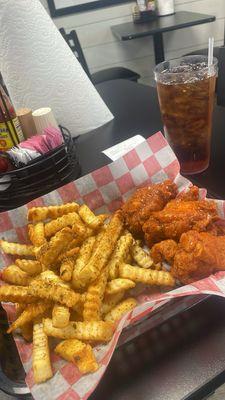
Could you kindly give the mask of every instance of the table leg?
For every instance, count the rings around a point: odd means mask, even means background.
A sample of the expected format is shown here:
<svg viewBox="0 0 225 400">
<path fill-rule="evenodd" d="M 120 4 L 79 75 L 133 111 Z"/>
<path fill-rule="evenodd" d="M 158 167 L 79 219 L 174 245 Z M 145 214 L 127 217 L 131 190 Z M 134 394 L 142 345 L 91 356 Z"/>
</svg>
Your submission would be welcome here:
<svg viewBox="0 0 225 400">
<path fill-rule="evenodd" d="M 164 49 L 163 38 L 163 34 L 161 33 L 157 33 L 153 35 L 154 50 L 155 56 L 155 61 L 156 65 L 159 63 L 164 61 L 165 60 Z"/>
</svg>

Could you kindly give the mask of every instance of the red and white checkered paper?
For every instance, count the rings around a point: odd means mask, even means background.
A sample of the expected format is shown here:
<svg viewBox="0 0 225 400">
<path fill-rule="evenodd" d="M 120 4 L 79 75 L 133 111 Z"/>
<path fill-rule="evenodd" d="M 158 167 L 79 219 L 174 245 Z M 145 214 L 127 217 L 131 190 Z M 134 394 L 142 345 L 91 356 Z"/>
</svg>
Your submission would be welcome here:
<svg viewBox="0 0 225 400">
<path fill-rule="evenodd" d="M 27 242 L 27 211 L 30 207 L 54 205 L 72 201 L 85 202 L 89 207 L 97 212 L 112 212 L 119 208 L 123 202 L 128 198 L 137 187 L 159 182 L 169 178 L 177 184 L 180 192 L 191 186 L 189 181 L 180 175 L 178 160 L 168 144 L 162 134 L 158 132 L 116 161 L 50 193 L 39 198 L 20 208 L 0 214 L 0 236 L 10 241 Z M 15 336 L 17 347 L 25 370 L 27 374 L 26 381 L 34 398 L 38 400 L 70 400 L 87 399 L 93 391 L 102 377 L 114 351 L 123 328 L 135 325 L 139 328 L 137 322 L 146 317 L 153 311 L 172 300 L 179 297 L 206 294 L 212 294 L 225 297 L 225 272 L 220 272 L 212 276 L 189 285 L 183 286 L 164 294 L 142 294 L 138 296 L 138 306 L 121 319 L 110 343 L 96 346 L 94 351 L 100 366 L 99 370 L 94 373 L 82 376 L 75 366 L 62 360 L 52 352 L 51 357 L 54 374 L 53 378 L 45 383 L 36 385 L 34 382 L 32 368 L 32 345 L 25 342 L 21 337 Z M 12 262 L 12 258 L 1 253 L 0 260 L 0 269 Z M 10 305 L 4 305 L 10 321 L 14 319 L 14 307 Z M 220 216 L 224 219 L 225 211 L 225 202 L 217 201 Z M 202 188 L 200 197 L 205 197 L 206 191 Z M 126 333 L 129 337 L 129 329 Z M 160 311 L 157 316 L 160 318 Z"/>
</svg>

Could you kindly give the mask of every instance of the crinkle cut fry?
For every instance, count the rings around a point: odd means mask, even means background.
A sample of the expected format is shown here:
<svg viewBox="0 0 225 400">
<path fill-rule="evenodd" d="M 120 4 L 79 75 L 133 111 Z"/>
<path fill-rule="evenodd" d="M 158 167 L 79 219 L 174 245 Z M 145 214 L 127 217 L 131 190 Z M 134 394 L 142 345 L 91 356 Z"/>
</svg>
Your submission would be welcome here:
<svg viewBox="0 0 225 400">
<path fill-rule="evenodd" d="M 44 228 L 44 224 L 41 222 L 40 222 L 35 225 L 29 224 L 28 227 L 28 233 L 30 240 L 34 246 L 39 247 L 45 243 L 46 243 L 45 232 Z"/>
<path fill-rule="evenodd" d="M 33 367 L 34 379 L 35 383 L 40 383 L 44 382 L 53 376 L 50 359 L 49 349 L 48 342 L 48 338 L 44 331 L 42 322 L 38 321 L 34 324 L 33 331 Z"/>
<path fill-rule="evenodd" d="M 104 315 L 111 311 L 119 302 L 123 299 L 124 295 L 125 292 L 121 292 L 123 291 L 120 292 L 112 295 L 106 295 L 102 304 L 101 310 L 101 314 Z"/>
<path fill-rule="evenodd" d="M 46 237 L 48 237 L 48 238 L 52 236 L 62 229 L 68 226 L 72 227 L 73 225 L 80 222 L 80 218 L 78 214 L 75 212 L 71 213 L 69 213 L 50 221 L 51 222 L 46 223 L 44 228 Z"/>
<path fill-rule="evenodd" d="M 117 321 L 125 314 L 129 311 L 136 307 L 137 303 L 136 299 L 132 298 L 127 298 L 129 299 L 124 300 L 120 303 L 115 306 L 107 315 L 106 313 L 104 320 L 109 322 L 114 323 Z"/>
<path fill-rule="evenodd" d="M 40 274 L 42 271 L 42 266 L 40 262 L 35 260 L 21 259 L 16 259 L 15 262 L 16 265 L 22 270 L 31 276 L 34 276 Z"/>
<path fill-rule="evenodd" d="M 118 268 L 121 263 L 124 262 L 129 253 L 129 251 L 133 243 L 133 238 L 131 234 L 130 233 L 126 233 L 126 234 L 121 236 L 118 240 L 116 247 L 108 264 L 109 272 L 109 278 L 112 279 L 118 278 Z"/>
<path fill-rule="evenodd" d="M 25 256 L 33 256 L 34 254 L 34 247 L 30 245 L 20 244 L 18 243 L 8 242 L 4 240 L 0 240 L 0 247 L 4 253 L 5 252 L 7 254 Z"/>
<path fill-rule="evenodd" d="M 71 229 L 69 228 L 63 228 L 61 231 L 57 232 L 55 236 L 51 238 L 50 242 L 46 245 L 42 246 L 37 254 L 37 258 L 44 266 L 48 268 L 52 266 L 56 262 L 59 255 L 66 248 L 68 244 L 73 238 L 73 233 Z"/>
<path fill-rule="evenodd" d="M 70 317 L 70 313 L 69 308 L 63 305 L 59 304 L 55 304 L 52 311 L 52 323 L 54 327 L 58 328 L 62 328 L 66 327 L 69 323 Z"/>
<path fill-rule="evenodd" d="M 32 278 L 25 272 L 22 270 L 17 266 L 13 264 L 3 269 L 2 273 L 2 277 L 5 282 L 10 283 L 14 285 L 21 286 L 26 286 L 30 284 Z"/>
<path fill-rule="evenodd" d="M 52 305 L 45 302 L 34 304 L 29 304 L 25 310 L 21 313 L 19 317 L 15 320 L 7 331 L 7 333 L 10 333 L 15 330 L 23 326 L 32 321 L 36 318 L 44 314 Z"/>
<path fill-rule="evenodd" d="M 84 283 L 88 284 L 94 281 L 98 276 L 101 271 L 106 265 L 113 251 L 117 241 L 122 231 L 123 227 L 123 220 L 120 212 L 116 212 L 113 216 L 104 233 L 98 246 L 95 250 L 90 259 L 88 263 L 80 272 L 80 278 Z"/>
<path fill-rule="evenodd" d="M 135 287 L 135 282 L 131 281 L 133 280 L 122 278 L 118 278 L 113 280 L 112 280 L 107 284 L 105 292 L 105 295 L 112 295 L 118 293 L 122 291 L 123 292 L 132 288 Z"/>
<path fill-rule="evenodd" d="M 60 217 L 65 214 L 78 211 L 79 207 L 78 203 L 72 202 L 74 203 L 69 203 L 58 206 L 40 207 L 34 207 L 28 210 L 28 221 L 33 222 L 39 222 L 50 218 L 53 219 Z"/>
<path fill-rule="evenodd" d="M 28 290 L 28 287 L 18 286 L 13 286 L 3 285 L 5 286 L 0 286 L 0 301 L 4 302 L 21 303 L 29 304 L 32 303 L 37 303 L 39 300 L 39 298 L 30 294 Z"/>
<path fill-rule="evenodd" d="M 49 301 L 53 301 L 64 305 L 68 307 L 72 307 L 78 302 L 80 298 L 80 294 L 76 293 L 72 290 L 66 287 L 56 284 L 51 284 L 44 281 L 36 281 L 35 285 L 32 285 L 28 287 L 28 292 L 32 295 Z"/>
<path fill-rule="evenodd" d="M 169 272 L 153 270 L 149 269 L 144 269 L 140 267 L 132 266 L 128 264 L 123 263 L 119 268 L 120 277 L 123 278 L 130 279 L 136 282 L 139 282 L 150 285 L 165 286 L 175 287 L 175 280 L 171 274 Z"/>
<path fill-rule="evenodd" d="M 103 223 L 105 218 L 101 217 L 100 218 L 93 213 L 87 205 L 83 204 L 79 209 L 79 214 L 82 219 L 89 227 L 93 229 L 98 229 Z M 105 219 L 107 218 L 106 216 Z"/>
<path fill-rule="evenodd" d="M 64 328 L 54 328 L 51 319 L 45 318 L 47 319 L 43 319 L 44 330 L 47 335 L 63 339 L 77 339 L 83 341 L 108 342 L 112 337 L 115 328 L 113 324 L 109 322 L 101 321 L 96 321 L 74 322 L 70 322 L 68 326 Z"/>
<path fill-rule="evenodd" d="M 71 281 L 74 267 L 74 260 L 71 258 L 65 258 L 60 267 L 60 275 L 61 279 L 67 282 Z"/>
<path fill-rule="evenodd" d="M 108 273 L 108 269 L 106 268 L 96 280 L 93 284 L 89 285 L 89 286 L 86 293 L 83 312 L 83 317 L 84 321 L 97 321 L 101 319 L 101 307 L 107 282 Z"/>
<path fill-rule="evenodd" d="M 96 238 L 92 236 L 87 239 L 84 242 L 80 249 L 80 251 L 75 263 L 73 271 L 72 280 L 72 284 L 75 289 L 81 289 L 85 287 L 85 283 L 80 279 L 80 273 L 81 271 L 85 266 L 88 262 L 91 256 L 95 242 Z"/>
<path fill-rule="evenodd" d="M 90 345 L 82 343 L 82 342 L 76 339 L 70 339 L 62 342 L 57 345 L 54 352 L 69 362 L 71 362 L 77 366 L 82 374 L 88 373 L 95 372 L 99 367 L 97 363 L 92 349 Z"/>
</svg>

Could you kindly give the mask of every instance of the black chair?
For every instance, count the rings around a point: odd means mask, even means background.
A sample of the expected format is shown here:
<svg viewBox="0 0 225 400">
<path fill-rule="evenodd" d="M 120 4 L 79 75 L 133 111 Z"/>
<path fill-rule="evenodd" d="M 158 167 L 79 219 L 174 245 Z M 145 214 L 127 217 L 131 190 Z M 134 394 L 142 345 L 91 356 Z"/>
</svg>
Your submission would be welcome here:
<svg viewBox="0 0 225 400">
<path fill-rule="evenodd" d="M 82 66 L 84 70 L 93 84 L 97 84 L 105 81 L 119 79 L 125 79 L 137 82 L 140 77 L 139 73 L 133 72 L 133 71 L 123 67 L 115 67 L 102 70 L 92 74 L 90 72 L 83 52 L 76 31 L 74 30 L 67 34 L 64 28 L 60 28 L 59 30 L 65 40 L 78 60 Z"/>
<path fill-rule="evenodd" d="M 207 56 L 208 54 L 208 48 L 203 48 L 205 49 L 196 50 L 192 52 L 185 54 L 185 56 L 194 55 L 202 55 Z M 220 48 L 221 47 L 217 46 L 215 47 L 214 48 L 214 58 L 215 56 L 218 60 L 219 58 L 219 54 Z M 225 29 L 224 32 L 224 44 L 221 46 L 225 46 Z"/>
</svg>

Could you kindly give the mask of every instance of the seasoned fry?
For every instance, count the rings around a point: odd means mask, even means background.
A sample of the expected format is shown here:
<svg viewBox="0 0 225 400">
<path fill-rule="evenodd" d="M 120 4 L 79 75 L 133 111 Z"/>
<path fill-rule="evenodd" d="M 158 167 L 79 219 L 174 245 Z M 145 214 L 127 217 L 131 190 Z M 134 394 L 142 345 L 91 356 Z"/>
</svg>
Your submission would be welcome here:
<svg viewBox="0 0 225 400">
<path fill-rule="evenodd" d="M 161 286 L 168 286 L 172 287 L 175 286 L 175 280 L 169 272 L 160 271 L 147 269 L 144 269 L 140 267 L 132 266 L 128 264 L 123 264 L 119 267 L 119 271 L 120 277 L 130 279 L 134 281 L 135 282 L 141 282 L 145 284 Z"/>
<path fill-rule="evenodd" d="M 48 338 L 43 329 L 43 324 L 39 322 L 35 322 L 33 329 L 33 367 L 34 379 L 35 383 L 40 383 L 44 382 L 53 376 L 50 360 L 48 341 Z"/>
<path fill-rule="evenodd" d="M 77 257 L 80 250 L 80 247 L 76 247 L 74 248 L 73 248 L 64 252 L 65 253 L 60 254 L 60 256 L 58 258 L 58 262 L 61 262 L 68 258 L 71 258 L 72 257 L 75 261 Z"/>
<path fill-rule="evenodd" d="M 44 228 L 44 224 L 41 222 L 40 222 L 35 225 L 28 224 L 28 234 L 31 241 L 34 246 L 38 247 L 46 243 L 45 232 Z"/>
<path fill-rule="evenodd" d="M 52 323 L 54 327 L 58 328 L 62 328 L 66 327 L 69 323 L 70 317 L 70 313 L 69 308 L 59 304 L 55 304 L 52 311 Z"/>
<path fill-rule="evenodd" d="M 60 269 L 60 276 L 62 280 L 67 282 L 71 281 L 74 267 L 74 260 L 71 258 L 66 258 L 62 263 Z"/>
<path fill-rule="evenodd" d="M 135 287 L 135 282 L 129 279 L 119 278 L 109 281 L 106 287 L 105 294 L 106 295 L 112 295 L 118 293 L 122 291 L 123 292 L 132 288 Z"/>
<path fill-rule="evenodd" d="M 151 268 L 153 264 L 153 261 L 149 254 L 144 250 L 137 244 L 135 244 L 135 245 L 131 247 L 131 252 L 134 259 L 137 262 L 138 266 L 145 268 Z"/>
<path fill-rule="evenodd" d="M 33 222 L 39 222 L 49 218 L 54 219 L 62 216 L 69 213 L 78 211 L 79 207 L 78 203 L 72 202 L 74 203 L 69 203 L 58 206 L 40 207 L 34 207 L 28 210 L 28 221 Z"/>
<path fill-rule="evenodd" d="M 54 328 L 51 319 L 46 318 L 43 321 L 44 330 L 47 336 L 52 336 L 57 338 L 66 339 L 77 339 L 83 341 L 108 342 L 112 337 L 114 329 L 114 325 L 112 323 L 103 321 L 96 321 L 74 322 L 70 322 L 68 326 L 64 328 Z"/>
<path fill-rule="evenodd" d="M 46 267 L 49 267 L 54 266 L 55 261 L 56 263 L 57 258 L 62 251 L 66 248 L 68 244 L 73 238 L 73 233 L 71 229 L 69 228 L 65 228 L 58 232 L 57 232 L 55 236 L 51 238 L 50 242 L 47 244 L 42 246 L 39 251 L 37 255 L 37 259 Z"/>
<path fill-rule="evenodd" d="M 36 284 L 37 279 L 43 281 L 44 281 L 49 284 L 57 284 L 58 286 L 62 286 L 67 288 L 68 286 L 69 285 L 65 282 L 57 275 L 52 271 L 51 270 L 47 270 L 43 272 L 36 278 L 36 280 L 34 281 L 32 281 L 31 285 L 35 285 Z"/>
<path fill-rule="evenodd" d="M 0 248 L 7 254 L 25 256 L 33 256 L 34 254 L 33 250 L 33 246 L 29 245 L 22 244 L 16 243 L 8 242 L 4 240 L 0 240 Z"/>
<path fill-rule="evenodd" d="M 42 303 L 30 304 L 27 307 L 21 314 L 12 324 L 6 333 L 10 333 L 15 330 L 27 324 L 32 321 L 36 318 L 42 316 L 51 306 L 51 304 L 40 302 Z"/>
<path fill-rule="evenodd" d="M 30 295 L 28 291 L 28 287 L 16 286 L 10 286 L 6 285 L 0 287 L 0 301 L 6 302 L 19 303 L 29 304 L 38 302 L 38 297 L 37 297 Z"/>
<path fill-rule="evenodd" d="M 68 226 L 72 227 L 73 225 L 80 222 L 80 218 L 78 214 L 76 212 L 72 212 L 64 215 L 47 223 L 44 228 L 45 234 L 47 238 L 48 238 L 54 235 L 59 231 L 64 228 Z"/>
<path fill-rule="evenodd" d="M 75 289 L 80 289 L 86 286 L 80 278 L 80 274 L 82 270 L 87 264 L 91 256 L 95 242 L 95 237 L 91 237 L 87 239 L 86 239 L 82 246 L 81 245 L 80 251 L 75 264 L 73 272 L 72 280 L 72 284 Z"/>
<path fill-rule="evenodd" d="M 123 228 L 123 223 L 121 215 L 118 211 L 113 217 L 107 227 L 98 246 L 91 257 L 88 263 L 80 272 L 80 280 L 86 285 L 94 281 L 98 276 L 101 271 L 106 265 L 112 253 Z"/>
<path fill-rule="evenodd" d="M 106 313 L 104 320 L 109 322 L 113 323 L 117 321 L 125 314 L 129 311 L 136 307 L 137 303 L 137 301 L 133 298 L 129 298 L 125 300 L 124 300 L 113 308 L 107 315 Z"/>
<path fill-rule="evenodd" d="M 112 256 L 108 264 L 109 272 L 109 277 L 110 279 L 114 279 L 118 278 L 118 268 L 121 263 L 125 261 L 126 258 L 133 243 L 133 238 L 131 234 L 129 233 L 124 234 L 126 235 L 121 236 L 117 243 L 116 247 Z"/>
<path fill-rule="evenodd" d="M 10 283 L 14 285 L 23 286 L 28 286 L 32 278 L 25 272 L 20 269 L 19 267 L 13 264 L 4 269 L 2 272 L 2 277 L 4 281 Z"/>
<path fill-rule="evenodd" d="M 102 304 L 101 310 L 101 314 L 104 315 L 108 313 L 122 300 L 124 296 L 124 292 L 120 292 L 112 295 L 109 295 L 105 296 L 104 300 Z"/>
<path fill-rule="evenodd" d="M 94 229 L 98 229 L 103 223 L 107 216 L 101 217 L 96 216 L 90 209 L 87 205 L 83 204 L 79 209 L 78 213 L 82 219 L 90 228 Z"/>
<path fill-rule="evenodd" d="M 85 374 L 88 373 L 95 372 L 99 367 L 97 363 L 92 349 L 90 345 L 82 343 L 82 342 L 76 339 L 70 339 L 62 342 L 57 345 L 54 352 L 66 360 L 73 363 L 77 366 L 81 373 Z"/>
<path fill-rule="evenodd" d="M 72 307 L 78 302 L 80 298 L 80 294 L 76 293 L 68 287 L 64 287 L 60 285 L 56 284 L 51 284 L 44 281 L 36 281 L 34 285 L 30 285 L 28 288 L 28 293 L 39 298 L 48 300 L 49 301 L 53 301 L 64 305 L 68 307 Z"/>
<path fill-rule="evenodd" d="M 106 268 L 96 280 L 96 281 L 88 287 L 87 292 L 85 298 L 83 313 L 83 317 L 84 321 L 97 321 L 101 319 L 101 307 L 107 282 L 108 273 L 108 269 Z"/>
<path fill-rule="evenodd" d="M 35 260 L 21 259 L 17 259 L 16 258 L 15 263 L 18 267 L 29 275 L 31 276 L 35 276 L 41 273 L 42 271 L 42 266 L 40 262 Z"/>
</svg>

